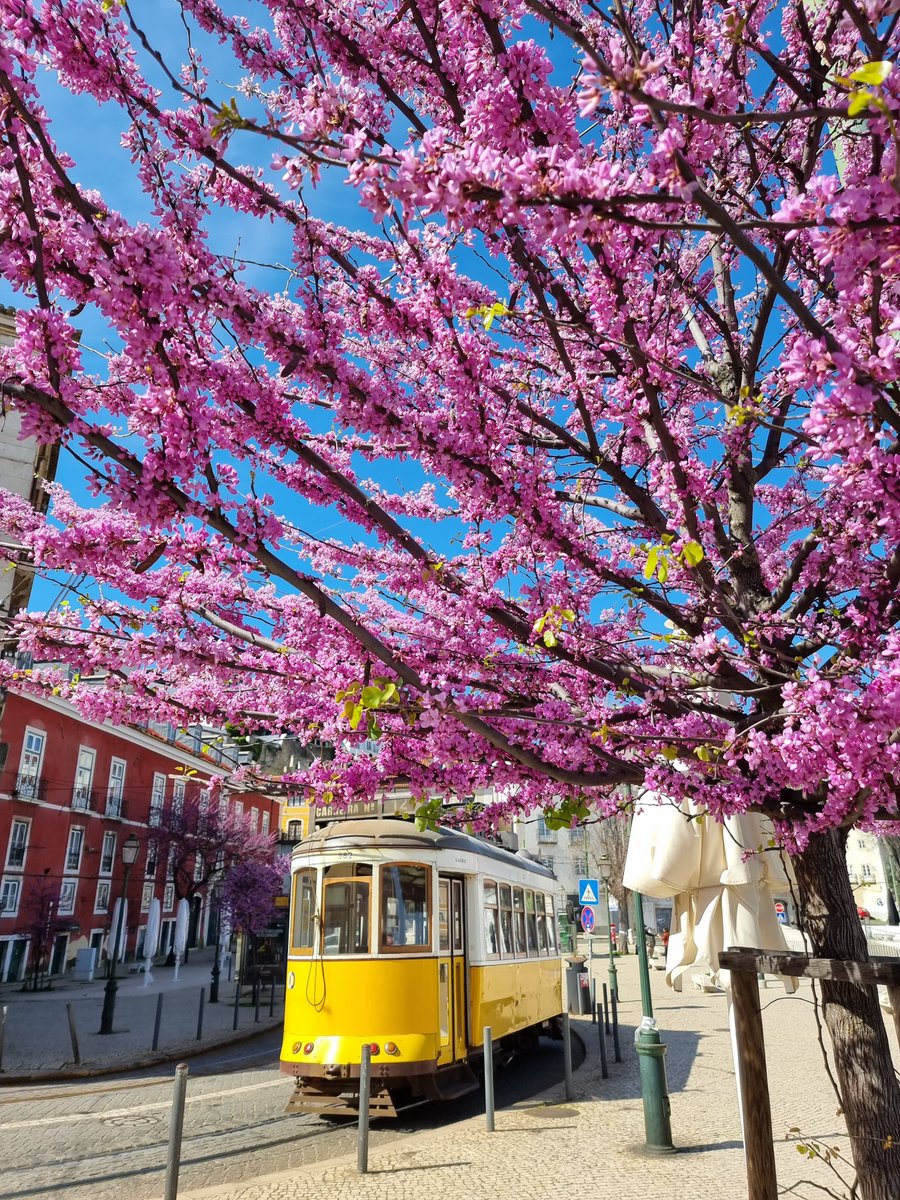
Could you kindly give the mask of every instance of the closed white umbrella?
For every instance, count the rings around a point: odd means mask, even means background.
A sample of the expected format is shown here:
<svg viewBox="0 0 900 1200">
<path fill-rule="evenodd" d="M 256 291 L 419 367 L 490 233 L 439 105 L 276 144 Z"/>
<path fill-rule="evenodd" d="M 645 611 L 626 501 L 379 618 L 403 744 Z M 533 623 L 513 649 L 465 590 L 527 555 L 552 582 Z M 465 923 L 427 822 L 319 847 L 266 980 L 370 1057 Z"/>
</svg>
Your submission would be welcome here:
<svg viewBox="0 0 900 1200">
<path fill-rule="evenodd" d="M 152 979 L 151 971 L 152 959 L 157 954 L 161 925 L 161 908 L 159 900 L 155 898 L 151 902 L 149 910 L 143 950 L 145 961 L 144 984 L 145 988 Z"/>
<path fill-rule="evenodd" d="M 776 951 L 788 949 L 775 911 L 773 893 L 786 891 L 789 882 L 778 852 L 767 849 L 772 832 L 757 814 L 739 814 L 718 823 L 687 800 L 677 805 L 648 792 L 640 801 L 634 816 L 624 872 L 624 885 L 649 897 L 673 899 L 673 916 L 666 961 L 666 982 L 680 991 L 684 975 L 690 971 L 710 972 L 723 987 L 728 985 L 728 972 L 719 969 L 718 954 L 729 946 L 744 946 Z"/>
<path fill-rule="evenodd" d="M 730 946 L 741 946 L 780 952 L 788 948 L 774 908 L 774 892 L 782 893 L 790 886 L 779 852 L 768 849 L 771 831 L 759 815 L 747 813 L 729 817 L 720 823 L 687 800 L 677 805 L 648 791 L 639 801 L 633 819 L 623 878 L 624 886 L 653 898 L 672 898 L 673 914 L 666 960 L 666 982 L 680 992 L 686 972 L 709 972 L 725 990 L 740 1109 L 741 1105 L 740 1071 L 732 1009 L 729 972 L 719 968 L 718 954 Z M 784 979 L 786 990 L 793 991 L 798 985 L 796 979 Z"/>
<path fill-rule="evenodd" d="M 190 905 L 186 899 L 181 899 L 177 907 L 174 936 L 175 968 L 174 978 L 177 979 L 180 965 L 186 946 L 190 915 Z"/>
<path fill-rule="evenodd" d="M 107 954 L 110 961 L 124 962 L 127 937 L 128 904 L 127 899 L 119 898 L 115 899 L 110 929 L 107 941 Z"/>
</svg>

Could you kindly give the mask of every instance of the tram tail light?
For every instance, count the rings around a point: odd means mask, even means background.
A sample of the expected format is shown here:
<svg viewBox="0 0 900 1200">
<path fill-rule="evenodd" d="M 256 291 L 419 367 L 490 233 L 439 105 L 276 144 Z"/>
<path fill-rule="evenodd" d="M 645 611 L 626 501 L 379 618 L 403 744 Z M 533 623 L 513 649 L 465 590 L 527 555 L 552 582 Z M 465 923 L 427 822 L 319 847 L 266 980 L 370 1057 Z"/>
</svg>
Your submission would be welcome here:
<svg viewBox="0 0 900 1200">
<path fill-rule="evenodd" d="M 369 1047 L 371 1055 L 375 1056 L 380 1053 L 380 1046 L 376 1043 L 371 1043 Z"/>
<path fill-rule="evenodd" d="M 307 1042 L 303 1047 L 304 1054 L 311 1054 L 314 1048 L 314 1042 Z"/>
<path fill-rule="evenodd" d="M 384 1044 L 384 1052 L 390 1055 L 399 1055 L 400 1051 L 396 1043 L 389 1041 Z"/>
</svg>

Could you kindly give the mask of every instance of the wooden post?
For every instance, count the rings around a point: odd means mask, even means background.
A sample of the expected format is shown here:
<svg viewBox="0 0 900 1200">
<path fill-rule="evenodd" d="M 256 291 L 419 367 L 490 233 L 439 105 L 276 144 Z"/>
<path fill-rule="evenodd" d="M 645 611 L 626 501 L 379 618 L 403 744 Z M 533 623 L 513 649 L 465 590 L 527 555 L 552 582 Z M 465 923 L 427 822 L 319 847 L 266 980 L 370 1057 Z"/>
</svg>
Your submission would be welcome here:
<svg viewBox="0 0 900 1200">
<path fill-rule="evenodd" d="M 757 980 L 755 974 L 740 970 L 732 970 L 731 977 L 737 1047 L 740 1060 L 740 1082 L 744 1128 L 745 1155 L 748 1184 L 748 1200 L 777 1200 L 778 1193 L 762 1021 Z"/>
</svg>

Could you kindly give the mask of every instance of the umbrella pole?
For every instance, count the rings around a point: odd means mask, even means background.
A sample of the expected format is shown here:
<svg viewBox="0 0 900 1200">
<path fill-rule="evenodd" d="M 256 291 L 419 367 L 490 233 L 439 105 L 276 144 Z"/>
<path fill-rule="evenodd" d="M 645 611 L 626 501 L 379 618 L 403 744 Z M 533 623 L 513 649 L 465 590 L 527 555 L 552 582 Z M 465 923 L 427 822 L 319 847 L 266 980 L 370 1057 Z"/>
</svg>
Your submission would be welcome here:
<svg viewBox="0 0 900 1200">
<path fill-rule="evenodd" d="M 639 892 L 633 893 L 638 925 L 637 949 L 639 964 L 639 976 L 643 1017 L 635 1038 L 635 1047 L 638 1054 L 645 1125 L 646 1149 L 653 1153 L 668 1153 L 674 1150 L 671 1133 L 670 1104 L 667 1088 L 664 1059 L 667 1048 L 662 1041 L 653 1015 L 648 956 L 644 930 L 643 897 Z"/>
</svg>

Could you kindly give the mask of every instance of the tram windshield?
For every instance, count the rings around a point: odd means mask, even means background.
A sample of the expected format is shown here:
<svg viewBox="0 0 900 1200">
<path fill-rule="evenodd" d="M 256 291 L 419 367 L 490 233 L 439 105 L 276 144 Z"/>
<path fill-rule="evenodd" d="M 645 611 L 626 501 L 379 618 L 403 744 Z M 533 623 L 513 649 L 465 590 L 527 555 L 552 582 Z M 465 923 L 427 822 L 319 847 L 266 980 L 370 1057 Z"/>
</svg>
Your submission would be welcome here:
<svg viewBox="0 0 900 1200">
<path fill-rule="evenodd" d="M 294 892 L 293 919 L 291 931 L 291 946 L 293 951 L 300 953 L 310 953 L 313 947 L 315 928 L 315 909 L 316 875 L 314 870 L 306 869 L 296 873 L 294 879 Z"/>
<path fill-rule="evenodd" d="M 338 864 L 325 871 L 322 935 L 322 954 L 327 955 L 365 954 L 369 951 L 371 865 L 363 864 Z"/>
<path fill-rule="evenodd" d="M 430 887 L 430 867 L 412 864 L 392 864 L 381 867 L 381 949 L 387 951 L 398 949 L 427 949 L 431 946 L 429 901 Z"/>
</svg>

